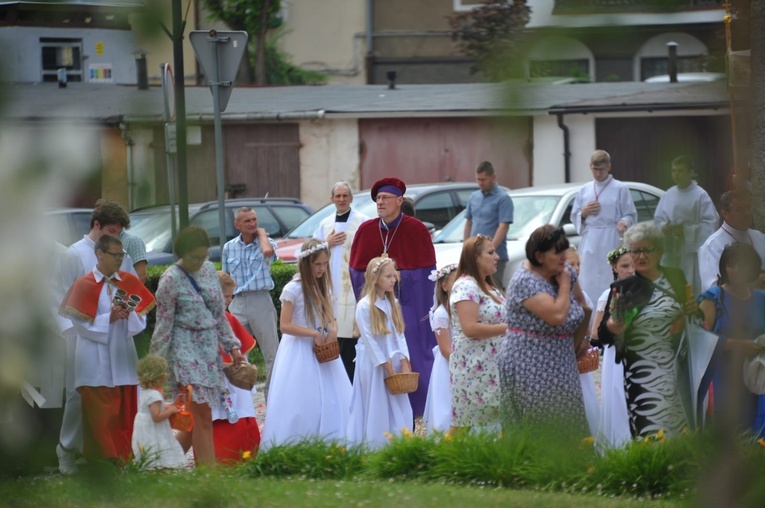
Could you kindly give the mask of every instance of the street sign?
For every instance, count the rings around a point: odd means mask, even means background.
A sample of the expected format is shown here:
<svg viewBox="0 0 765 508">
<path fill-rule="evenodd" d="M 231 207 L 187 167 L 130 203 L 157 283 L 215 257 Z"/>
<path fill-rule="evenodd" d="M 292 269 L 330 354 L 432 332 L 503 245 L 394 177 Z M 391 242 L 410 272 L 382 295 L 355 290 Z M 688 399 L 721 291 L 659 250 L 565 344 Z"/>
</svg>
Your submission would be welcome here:
<svg viewBox="0 0 765 508">
<path fill-rule="evenodd" d="M 217 84 L 219 89 L 219 111 L 225 111 L 239 67 L 240 61 L 247 47 L 248 33 L 243 31 L 219 31 L 213 30 L 207 31 L 197 30 L 190 32 L 189 37 L 199 63 L 212 90 L 213 85 Z"/>
</svg>

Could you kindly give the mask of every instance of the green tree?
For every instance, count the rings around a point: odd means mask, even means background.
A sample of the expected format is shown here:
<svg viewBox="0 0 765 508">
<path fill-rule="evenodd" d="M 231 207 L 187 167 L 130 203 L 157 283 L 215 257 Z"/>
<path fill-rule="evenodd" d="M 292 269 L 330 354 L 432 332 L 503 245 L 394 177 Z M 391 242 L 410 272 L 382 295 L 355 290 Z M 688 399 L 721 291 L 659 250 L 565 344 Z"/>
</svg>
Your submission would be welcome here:
<svg viewBox="0 0 765 508">
<path fill-rule="evenodd" d="M 268 39 L 269 31 L 278 28 L 282 22 L 279 15 L 281 0 L 203 0 L 210 14 L 210 19 L 221 21 L 233 30 L 246 31 L 249 35 L 247 58 L 243 60 L 243 67 L 238 75 L 241 81 L 262 85 L 267 84 L 315 84 L 324 82 L 326 78 L 320 73 L 304 71 L 290 62 L 288 55 L 278 50 L 273 42 Z"/>
<path fill-rule="evenodd" d="M 519 43 L 530 17 L 530 9 L 526 4 L 526 0 L 485 0 L 483 5 L 472 10 L 453 15 L 449 19 L 453 37 L 461 51 L 467 55 L 475 58 L 477 62 L 472 72 L 480 71 L 493 81 L 499 81 L 508 78 L 517 70 L 513 64 L 518 52 Z"/>
</svg>

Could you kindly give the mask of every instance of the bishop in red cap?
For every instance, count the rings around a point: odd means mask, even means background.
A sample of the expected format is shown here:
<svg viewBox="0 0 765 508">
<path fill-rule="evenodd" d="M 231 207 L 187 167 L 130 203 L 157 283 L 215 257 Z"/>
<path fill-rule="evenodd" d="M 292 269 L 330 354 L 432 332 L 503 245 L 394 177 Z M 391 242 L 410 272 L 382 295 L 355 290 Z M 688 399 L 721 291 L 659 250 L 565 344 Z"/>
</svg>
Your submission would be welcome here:
<svg viewBox="0 0 765 508">
<path fill-rule="evenodd" d="M 413 371 L 420 373 L 418 389 L 409 395 L 414 415 L 423 415 L 433 360 L 432 348 L 436 345 L 435 337 L 426 318 L 433 300 L 434 282 L 429 279 L 429 275 L 436 267 L 435 252 L 430 234 L 426 226 L 419 220 L 401 213 L 401 206 L 406 189 L 405 183 L 398 178 L 390 177 L 376 181 L 372 187 L 371 196 L 377 203 L 378 218 L 368 220 L 361 225 L 355 235 L 350 253 L 349 270 L 356 298 L 360 300 L 366 267 L 371 259 L 380 256 L 394 258 L 400 272 L 400 279 L 397 293 L 405 322 L 405 334 Z"/>
</svg>

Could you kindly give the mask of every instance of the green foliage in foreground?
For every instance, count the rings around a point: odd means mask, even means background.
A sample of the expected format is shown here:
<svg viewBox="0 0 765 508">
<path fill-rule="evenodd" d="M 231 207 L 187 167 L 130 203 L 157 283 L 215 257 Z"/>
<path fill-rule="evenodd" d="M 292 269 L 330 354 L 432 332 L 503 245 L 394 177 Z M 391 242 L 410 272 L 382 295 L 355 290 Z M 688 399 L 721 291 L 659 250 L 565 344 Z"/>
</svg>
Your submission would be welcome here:
<svg viewBox="0 0 765 508">
<path fill-rule="evenodd" d="M 272 448 L 242 466 L 242 473 L 257 477 L 276 477 L 293 476 L 305 479 L 326 480 L 366 479 L 376 481 L 409 480 L 478 486 L 596 494 L 607 497 L 620 496 L 656 499 L 665 498 L 679 500 L 695 496 L 700 486 L 699 479 L 706 475 L 713 477 L 712 483 L 703 487 L 720 490 L 725 488 L 725 471 L 718 471 L 720 451 L 733 452 L 739 468 L 754 478 L 765 474 L 765 449 L 750 439 L 742 439 L 734 449 L 719 444 L 711 434 L 691 433 L 670 439 L 659 436 L 631 443 L 627 447 L 600 452 L 594 449 L 590 440 L 578 441 L 553 434 L 530 431 L 512 431 L 500 437 L 488 434 L 471 435 L 452 440 L 441 436 L 422 438 L 409 434 L 396 438 L 387 446 L 375 452 L 314 441 Z M 765 506 L 765 489 L 756 482 L 747 483 L 742 479 L 736 490 L 743 498 L 757 500 L 756 506 Z"/>
</svg>

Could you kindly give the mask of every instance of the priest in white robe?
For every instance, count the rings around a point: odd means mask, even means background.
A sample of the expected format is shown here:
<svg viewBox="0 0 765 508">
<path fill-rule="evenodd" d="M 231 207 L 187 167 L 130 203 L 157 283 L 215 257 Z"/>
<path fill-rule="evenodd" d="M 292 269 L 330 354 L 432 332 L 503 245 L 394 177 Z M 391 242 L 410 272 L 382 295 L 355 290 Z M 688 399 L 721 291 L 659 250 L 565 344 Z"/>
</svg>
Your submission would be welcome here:
<svg viewBox="0 0 765 508">
<path fill-rule="evenodd" d="M 701 292 L 701 284 L 698 267 L 697 250 L 717 228 L 719 219 L 713 203 L 707 192 L 693 180 L 694 172 L 691 160 L 686 156 L 680 156 L 672 161 L 672 177 L 676 185 L 672 187 L 661 197 L 655 212 L 655 225 L 661 228 L 665 235 L 665 251 L 661 262 L 662 266 L 678 268 L 682 269 L 688 282 L 692 285 L 693 293 L 697 295 Z"/>
<path fill-rule="evenodd" d="M 323 220 L 314 235 L 317 240 L 327 241 L 330 247 L 330 265 L 335 303 L 335 313 L 338 323 L 338 340 L 341 358 L 349 377 L 352 382 L 354 376 L 357 339 L 353 337 L 353 330 L 356 302 L 348 268 L 351 248 L 356 231 L 361 224 L 371 218 L 351 208 L 353 196 L 350 186 L 347 182 L 338 182 L 332 187 L 331 200 L 336 207 L 336 213 Z"/>
<path fill-rule="evenodd" d="M 579 249 L 581 264 L 579 283 L 582 289 L 591 300 L 600 296 L 613 280 L 612 269 L 607 260 L 607 253 L 621 245 L 623 232 L 637 222 L 637 212 L 628 187 L 610 175 L 611 167 L 610 155 L 603 150 L 596 150 L 591 157 L 590 168 L 593 174 L 593 182 L 583 185 L 575 199 L 571 214 L 571 219 L 577 231 L 582 237 Z"/>
<path fill-rule="evenodd" d="M 746 243 L 752 245 L 759 255 L 763 263 L 759 283 L 760 288 L 765 287 L 765 234 L 750 228 L 752 221 L 752 196 L 747 190 L 732 190 L 723 194 L 720 200 L 720 210 L 723 220 L 721 227 L 710 236 L 698 250 L 698 259 L 701 282 L 701 290 L 704 291 L 717 284 L 719 272 L 719 261 L 725 246 L 734 242 Z"/>
</svg>

